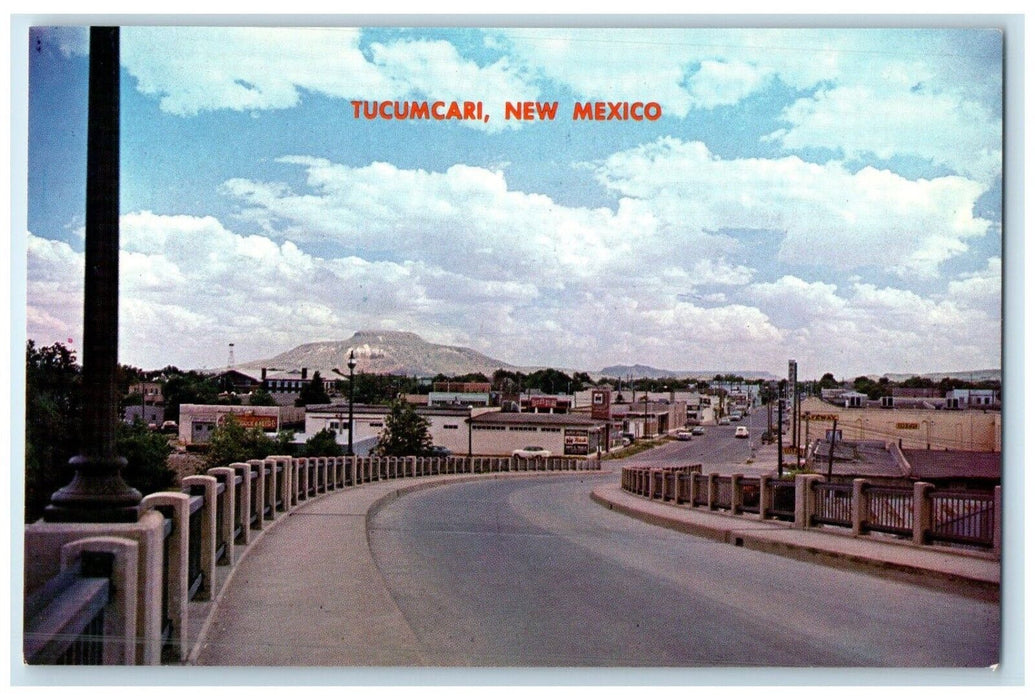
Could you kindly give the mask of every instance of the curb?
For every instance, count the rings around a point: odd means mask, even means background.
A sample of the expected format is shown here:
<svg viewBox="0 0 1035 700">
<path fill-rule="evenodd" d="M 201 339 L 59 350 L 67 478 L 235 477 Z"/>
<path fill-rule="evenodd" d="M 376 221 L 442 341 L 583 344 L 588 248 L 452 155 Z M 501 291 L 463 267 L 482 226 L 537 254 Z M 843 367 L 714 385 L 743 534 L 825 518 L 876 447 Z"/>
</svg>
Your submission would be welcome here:
<svg viewBox="0 0 1035 700">
<path fill-rule="evenodd" d="M 698 514 L 691 510 L 644 500 L 642 508 L 639 503 L 640 497 L 624 493 L 616 484 L 594 488 L 590 498 L 599 505 L 646 523 L 718 542 L 806 562 L 868 574 L 990 602 L 1000 602 L 1000 581 L 960 571 L 925 566 L 921 563 L 905 563 L 876 555 L 880 547 L 894 548 L 899 554 L 914 547 L 903 543 L 872 543 L 876 552 L 864 554 L 849 551 L 848 543 L 866 542 L 861 538 L 839 533 L 798 530 L 770 521 L 751 521 L 729 514 L 713 512 Z M 963 555 L 954 552 L 950 555 L 965 560 L 986 558 Z M 623 495 L 622 503 L 608 492 L 616 492 Z M 716 523 L 720 519 L 729 522 Z"/>
</svg>

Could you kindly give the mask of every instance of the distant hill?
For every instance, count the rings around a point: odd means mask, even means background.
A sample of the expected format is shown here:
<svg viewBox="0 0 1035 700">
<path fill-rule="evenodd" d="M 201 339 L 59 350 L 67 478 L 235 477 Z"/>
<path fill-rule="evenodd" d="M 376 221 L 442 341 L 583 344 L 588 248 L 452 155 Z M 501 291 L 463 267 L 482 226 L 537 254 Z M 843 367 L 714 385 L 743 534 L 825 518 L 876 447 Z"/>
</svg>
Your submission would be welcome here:
<svg viewBox="0 0 1035 700">
<path fill-rule="evenodd" d="M 730 374 L 742 377 L 746 380 L 757 379 L 779 379 L 774 374 L 763 371 L 723 370 L 688 370 L 676 371 L 660 369 L 648 366 L 636 364 L 637 365 L 616 365 L 603 368 L 595 375 L 618 378 L 626 377 L 655 379 L 676 378 L 712 379 L 717 375 L 725 375 Z"/>
<path fill-rule="evenodd" d="M 311 372 L 319 371 L 323 377 L 335 377 L 332 371 L 335 367 L 347 375 L 347 364 L 350 351 L 355 353 L 357 372 L 424 376 L 433 376 L 440 373 L 449 376 L 480 372 L 490 377 L 498 369 L 513 371 L 519 369 L 507 363 L 491 358 L 469 348 L 429 343 L 414 333 L 395 331 L 359 331 L 347 340 L 306 343 L 271 358 L 238 364 L 240 368 L 258 369 L 263 367 L 284 370 L 306 368 Z"/>
<path fill-rule="evenodd" d="M 889 381 L 901 382 L 917 376 L 930 379 L 936 382 L 944 378 L 955 379 L 971 382 L 994 381 L 1002 381 L 1002 369 L 986 369 L 981 370 L 946 372 L 936 372 L 920 374 L 892 373 L 873 377 L 878 380 L 880 376 L 887 377 Z"/>
</svg>

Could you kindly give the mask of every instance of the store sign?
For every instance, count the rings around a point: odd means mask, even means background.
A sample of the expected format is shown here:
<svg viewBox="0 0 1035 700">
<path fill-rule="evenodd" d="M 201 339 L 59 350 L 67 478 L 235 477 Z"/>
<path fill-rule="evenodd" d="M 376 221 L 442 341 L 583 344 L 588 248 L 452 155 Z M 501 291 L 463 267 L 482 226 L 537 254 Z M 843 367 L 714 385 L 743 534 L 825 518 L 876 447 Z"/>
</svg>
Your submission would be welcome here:
<svg viewBox="0 0 1035 700">
<path fill-rule="evenodd" d="M 900 422 L 896 424 L 896 429 L 903 430 L 916 430 L 920 427 L 918 423 Z"/>
<path fill-rule="evenodd" d="M 804 415 L 805 418 L 810 421 L 825 421 L 832 422 L 838 420 L 838 414 L 814 414 L 807 411 Z"/>
<path fill-rule="evenodd" d="M 610 409 L 611 393 L 608 391 L 594 390 L 591 395 L 592 401 L 591 415 L 593 419 L 600 420 L 608 420 L 610 417 Z"/>
<path fill-rule="evenodd" d="M 589 450 L 589 435 L 588 430 L 578 429 L 566 429 L 564 437 L 564 455 L 587 455 Z"/>
<path fill-rule="evenodd" d="M 551 409 L 557 407 L 557 398 L 552 396 L 534 396 L 530 398 L 530 407 L 537 409 Z"/>
<path fill-rule="evenodd" d="M 258 428 L 267 432 L 275 432 L 278 428 L 278 418 L 274 415 L 257 415 L 253 413 L 234 413 L 230 414 L 221 414 L 216 421 L 219 426 L 224 425 L 228 415 L 232 415 L 234 419 L 238 424 L 246 429 Z"/>
</svg>

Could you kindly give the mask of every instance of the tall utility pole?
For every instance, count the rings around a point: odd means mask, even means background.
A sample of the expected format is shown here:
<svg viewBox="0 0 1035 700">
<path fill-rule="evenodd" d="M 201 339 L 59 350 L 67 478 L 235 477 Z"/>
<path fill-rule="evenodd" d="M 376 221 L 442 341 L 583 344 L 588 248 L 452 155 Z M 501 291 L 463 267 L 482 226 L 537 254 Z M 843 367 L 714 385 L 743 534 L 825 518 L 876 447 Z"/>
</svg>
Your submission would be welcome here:
<svg viewBox="0 0 1035 700">
<path fill-rule="evenodd" d="M 118 396 L 116 380 L 118 341 L 119 207 L 119 27 L 90 27 L 90 43 L 86 192 L 83 364 L 83 429 L 80 454 L 69 461 L 76 473 L 69 484 L 52 494 L 51 503 L 44 511 L 44 520 L 52 522 L 134 522 L 142 495 L 123 480 L 121 472 L 127 460 L 116 455 L 116 439 Z"/>
<path fill-rule="evenodd" d="M 778 477 L 782 478 L 783 474 L 783 403 L 784 387 L 787 380 L 781 380 L 778 386 L 777 398 L 778 414 L 777 424 L 778 456 Z"/>
<path fill-rule="evenodd" d="M 827 479 L 830 479 L 832 475 L 832 469 L 834 457 L 834 448 L 837 436 L 837 420 L 835 416 L 830 436 L 829 445 L 829 453 Z"/>
</svg>

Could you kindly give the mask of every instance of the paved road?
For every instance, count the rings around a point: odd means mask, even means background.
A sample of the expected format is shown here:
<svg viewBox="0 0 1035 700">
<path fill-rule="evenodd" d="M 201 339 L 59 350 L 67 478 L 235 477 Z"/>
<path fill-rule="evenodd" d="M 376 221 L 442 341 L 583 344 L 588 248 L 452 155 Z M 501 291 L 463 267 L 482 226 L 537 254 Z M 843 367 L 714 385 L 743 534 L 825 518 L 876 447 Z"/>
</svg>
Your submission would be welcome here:
<svg viewBox="0 0 1035 700">
<path fill-rule="evenodd" d="M 732 547 L 649 526 L 593 504 L 587 493 L 614 474 L 582 475 L 533 480 L 514 479 L 450 485 L 405 495 L 376 512 L 369 521 L 369 539 L 374 558 L 430 666 L 659 666 L 664 667 L 749 666 L 888 667 L 988 666 L 998 660 L 999 606 L 867 576 Z"/>
<path fill-rule="evenodd" d="M 692 441 L 673 441 L 629 458 L 622 463 L 648 464 L 658 466 L 703 463 L 705 473 L 729 474 L 735 471 L 746 474 L 754 474 L 754 469 L 744 463 L 753 456 L 760 446 L 760 440 L 767 427 L 767 417 L 765 409 L 756 409 L 741 421 L 724 426 L 710 425 L 704 426 L 705 435 L 693 436 Z M 749 439 L 734 438 L 735 428 L 741 425 L 749 428 Z M 771 471 L 771 466 L 767 465 L 761 471 Z"/>
</svg>

